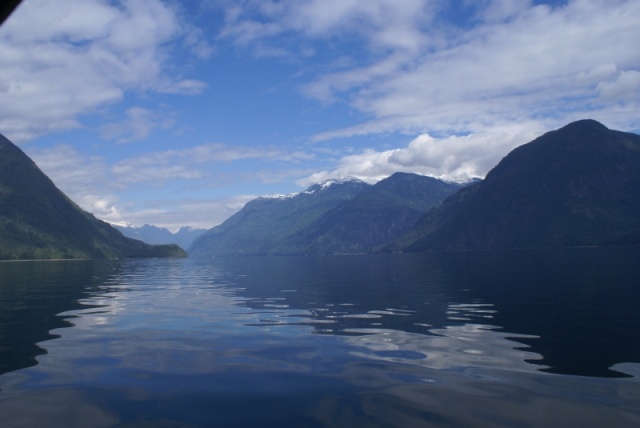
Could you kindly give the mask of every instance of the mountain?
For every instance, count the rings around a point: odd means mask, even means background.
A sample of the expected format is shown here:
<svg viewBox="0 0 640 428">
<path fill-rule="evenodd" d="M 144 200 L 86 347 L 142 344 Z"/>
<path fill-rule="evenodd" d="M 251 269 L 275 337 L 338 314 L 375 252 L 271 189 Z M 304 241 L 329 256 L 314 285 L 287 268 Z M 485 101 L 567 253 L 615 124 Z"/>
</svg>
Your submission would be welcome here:
<svg viewBox="0 0 640 428">
<path fill-rule="evenodd" d="M 414 174 L 396 173 L 372 186 L 355 179 L 326 182 L 314 185 L 300 194 L 285 196 L 259 198 L 250 202 L 239 212 L 195 241 L 189 251 L 194 256 L 269 255 L 331 254 L 360 253 L 371 251 L 373 247 L 393 241 L 408 231 L 428 209 L 439 204 L 448 196 L 460 189 L 463 185 Z"/>
<path fill-rule="evenodd" d="M 582 120 L 545 134 L 531 142 L 513 150 L 486 176 L 485 180 L 463 189 L 450 197 L 439 207 L 428 212 L 409 233 L 387 249 L 394 251 L 459 250 L 483 250 L 517 248 L 586 246 L 617 244 L 640 244 L 640 135 L 611 130 L 594 120 Z"/>
<path fill-rule="evenodd" d="M 257 198 L 247 203 L 243 208 L 220 225 L 213 228 L 195 240 L 189 250 L 190 255 L 200 257 L 249 255 L 262 255 L 273 254 L 275 249 L 296 233 L 306 228 L 327 212 L 341 203 L 352 198 L 370 185 L 356 179 L 345 179 L 341 180 L 331 180 L 313 185 L 303 192 L 291 195 L 279 195 Z"/>
<path fill-rule="evenodd" d="M 174 232 L 167 228 L 146 224 L 140 227 L 136 227 L 128 225 L 112 224 L 113 228 L 114 227 L 127 237 L 139 240 L 149 244 L 175 244 L 183 248 L 189 248 L 195 239 L 205 233 L 207 229 L 198 229 L 190 227 L 182 227 Z"/>
<path fill-rule="evenodd" d="M 369 252 L 373 247 L 391 242 L 408 232 L 420 217 L 431 208 L 441 204 L 445 198 L 462 188 L 462 184 L 443 181 L 435 178 L 414 174 L 398 172 L 359 193 L 355 197 L 340 204 L 327 212 L 309 226 L 293 235 L 277 248 L 276 252 L 286 254 L 329 254 Z"/>
<path fill-rule="evenodd" d="M 127 238 L 108 224 L 99 220 L 81 209 L 62 193 L 25 153 L 0 134 L 0 259 L 114 258 L 137 257 L 183 257 L 187 254 L 176 245 L 162 246 L 152 246 L 139 241 Z"/>
</svg>

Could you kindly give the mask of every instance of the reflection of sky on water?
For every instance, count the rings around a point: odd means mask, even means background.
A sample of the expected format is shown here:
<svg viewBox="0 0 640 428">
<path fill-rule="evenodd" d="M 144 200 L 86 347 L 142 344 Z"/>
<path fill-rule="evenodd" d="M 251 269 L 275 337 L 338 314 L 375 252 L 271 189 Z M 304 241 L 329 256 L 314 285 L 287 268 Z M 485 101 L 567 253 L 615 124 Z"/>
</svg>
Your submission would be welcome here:
<svg viewBox="0 0 640 428">
<path fill-rule="evenodd" d="M 391 302 L 377 299 L 363 303 L 359 297 L 344 290 L 337 300 L 329 301 L 325 296 L 313 295 L 317 290 L 288 288 L 274 290 L 245 281 L 243 288 L 237 278 L 247 279 L 246 275 L 236 277 L 214 266 L 172 261 L 143 262 L 131 261 L 124 269 L 112 272 L 102 280 L 102 284 L 80 300 L 89 309 L 69 311 L 60 315 L 72 318 L 74 328 L 54 330 L 63 340 L 46 342 L 48 355 L 40 360 L 52 383 L 58 383 L 57 377 L 68 377 L 72 362 L 74 376 L 84 379 L 91 379 L 114 368 L 169 373 L 203 373 L 229 367 L 260 370 L 283 363 L 284 354 L 271 360 L 258 357 L 262 348 L 275 347 L 274 342 L 288 336 L 298 344 L 310 332 L 328 336 L 340 336 L 341 346 L 351 346 L 350 355 L 360 358 L 390 361 L 435 369 L 453 369 L 467 365 L 491 366 L 523 369 L 525 360 L 537 359 L 535 355 L 514 347 L 520 346 L 489 326 L 472 323 L 478 320 L 487 321 L 495 311 L 490 303 L 448 303 L 439 289 L 423 297 L 421 303 L 401 304 L 401 298 Z M 304 366 L 308 362 L 292 358 L 289 367 Z M 316 337 L 312 342 L 305 343 L 302 348 L 317 346 L 322 339 Z M 326 345 L 335 346 L 336 341 L 325 338 Z"/>
<path fill-rule="evenodd" d="M 59 314 L 73 323 L 73 328 L 56 328 L 50 332 L 60 338 L 39 343 L 48 353 L 37 358 L 40 365 L 0 376 L 0 414 L 28 423 L 67 420 L 70 426 L 83 426 L 80 418 L 90 418 L 100 427 L 128 421 L 123 415 L 168 423 L 185 417 L 197 426 L 208 417 L 194 402 L 199 402 L 219 418 L 245 412 L 247 424 L 274 411 L 292 415 L 290 421 L 310 420 L 326 426 L 362 426 L 379 422 L 409 426 L 424 423 L 465 426 L 481 420 L 488 426 L 550 426 L 559 419 L 580 422 L 586 427 L 605 420 L 609 426 L 633 426 L 640 421 L 639 364 L 621 361 L 614 368 L 637 377 L 623 380 L 558 376 L 537 371 L 546 365 L 533 345 L 542 338 L 523 329 L 510 329 L 504 295 L 462 286 L 447 286 L 442 268 L 431 276 L 411 257 L 399 268 L 356 258 L 356 268 L 342 259 L 301 262 L 293 269 L 288 259 L 253 261 L 251 265 L 242 260 L 205 263 L 187 260 L 110 262 L 111 269 L 102 269 L 83 293 L 75 292 L 73 309 Z M 29 414 L 21 414 L 34 399 L 43 404 Z M 350 287 L 343 286 L 347 278 L 362 278 Z M 195 414 L 178 416 L 191 408 Z"/>
<path fill-rule="evenodd" d="M 280 327 L 302 325 L 313 326 L 316 333 L 344 336 L 347 343 L 355 348 L 350 354 L 359 357 L 412 365 L 441 370 L 459 370 L 470 366 L 509 370 L 532 371 L 531 361 L 539 360 L 541 356 L 526 350 L 527 346 L 514 342 L 515 339 L 536 338 L 530 335 L 502 332 L 498 326 L 471 323 L 478 320 L 489 321 L 495 312 L 493 303 L 451 303 L 444 308 L 446 318 L 451 324 L 436 328 L 413 310 L 392 308 L 374 309 L 361 313 L 353 310 L 359 305 L 351 304 L 327 304 L 322 308 L 312 308 L 303 311 L 292 309 L 283 297 L 267 299 L 251 299 L 241 302 L 254 308 L 263 308 L 262 312 L 257 310 L 258 321 L 251 326 Z M 404 317 L 402 325 L 411 326 L 410 330 L 384 328 L 388 325 L 398 327 L 398 323 L 389 323 L 390 317 Z M 416 326 L 422 328 L 422 332 L 413 331 Z"/>
<path fill-rule="evenodd" d="M 444 329 L 435 329 L 430 331 L 438 336 L 427 336 L 394 330 L 374 329 L 349 329 L 348 332 L 367 334 L 347 341 L 352 345 L 366 348 L 366 351 L 354 351 L 354 355 L 393 362 L 420 366 L 440 370 L 463 370 L 469 367 L 484 368 L 499 370 L 508 370 L 531 371 L 531 366 L 524 361 L 541 358 L 536 354 L 514 348 L 515 343 L 507 339 L 514 336 L 494 331 L 490 326 L 468 324 L 460 326 L 450 326 Z"/>
</svg>

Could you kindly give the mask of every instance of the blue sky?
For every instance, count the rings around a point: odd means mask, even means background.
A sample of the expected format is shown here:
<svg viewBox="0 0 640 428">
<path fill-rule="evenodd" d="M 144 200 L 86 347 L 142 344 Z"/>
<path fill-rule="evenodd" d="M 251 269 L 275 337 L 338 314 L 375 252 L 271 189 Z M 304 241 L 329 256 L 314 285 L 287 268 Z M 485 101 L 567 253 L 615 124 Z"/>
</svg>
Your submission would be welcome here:
<svg viewBox="0 0 640 428">
<path fill-rule="evenodd" d="M 517 0 L 300 0 L 260 1 L 206 0 L 25 0 L 0 29 L 0 132 L 19 145 L 66 194 L 88 211 L 105 220 L 143 225 L 211 227 L 220 223 L 257 195 L 296 192 L 317 181 L 352 175 L 372 183 L 400 170 L 450 179 L 482 176 L 513 148 L 576 119 L 593 118 L 616 130 L 640 132 L 640 56 L 636 45 L 640 37 L 640 3 L 636 0 L 575 0 L 552 2 Z"/>
</svg>

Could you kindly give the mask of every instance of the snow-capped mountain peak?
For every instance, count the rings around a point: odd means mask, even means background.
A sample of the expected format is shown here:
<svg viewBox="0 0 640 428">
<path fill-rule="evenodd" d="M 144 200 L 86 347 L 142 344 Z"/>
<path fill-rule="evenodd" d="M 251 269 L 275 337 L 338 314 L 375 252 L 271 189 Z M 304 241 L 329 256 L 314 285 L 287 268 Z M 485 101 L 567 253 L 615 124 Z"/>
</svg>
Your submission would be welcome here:
<svg viewBox="0 0 640 428">
<path fill-rule="evenodd" d="M 325 190 L 335 185 L 351 183 L 364 183 L 363 181 L 353 177 L 348 177 L 344 178 L 329 179 L 314 184 L 310 186 L 304 191 L 300 192 L 296 192 L 288 194 L 270 194 L 261 196 L 256 199 L 270 200 L 287 200 L 295 198 L 301 195 L 308 195 L 313 194 L 319 191 Z"/>
<path fill-rule="evenodd" d="M 325 190 L 335 185 L 339 185 L 351 183 L 364 183 L 363 181 L 353 177 L 347 177 L 343 178 L 329 179 L 310 186 L 306 191 L 302 192 L 306 194 L 311 194 L 315 193 L 319 191 Z"/>
</svg>

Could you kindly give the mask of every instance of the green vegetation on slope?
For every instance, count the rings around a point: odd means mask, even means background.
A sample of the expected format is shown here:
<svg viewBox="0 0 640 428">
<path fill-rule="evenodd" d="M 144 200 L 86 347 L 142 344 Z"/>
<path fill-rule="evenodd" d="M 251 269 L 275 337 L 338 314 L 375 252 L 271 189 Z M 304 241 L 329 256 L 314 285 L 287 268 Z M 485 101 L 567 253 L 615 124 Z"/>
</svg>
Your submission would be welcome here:
<svg viewBox="0 0 640 428">
<path fill-rule="evenodd" d="M 446 197 L 459 189 L 462 185 L 414 174 L 398 173 L 372 186 L 353 179 L 335 183 L 320 183 L 295 196 L 279 198 L 259 198 L 250 202 L 239 212 L 195 241 L 190 250 L 190 255 L 204 257 L 247 255 L 352 254 L 371 251 L 374 246 L 390 242 L 409 230 L 416 220 L 430 208 L 441 203 Z"/>
<path fill-rule="evenodd" d="M 0 134 L 0 259 L 46 259 L 156 257 L 183 257 L 187 254 L 176 245 L 162 246 L 152 246 L 127 238 L 108 224 L 99 220 L 82 210 L 62 193 L 53 183 L 21 150 Z"/>
<path fill-rule="evenodd" d="M 352 198 L 369 185 L 357 180 L 349 180 L 325 186 L 319 185 L 312 186 L 304 192 L 293 196 L 279 198 L 269 197 L 258 198 L 249 202 L 237 213 L 220 225 L 213 228 L 194 241 L 189 250 L 190 255 L 198 257 L 231 256 L 266 255 L 277 254 L 276 248 L 293 235 L 319 219 L 323 214 L 343 202 Z"/>
</svg>

